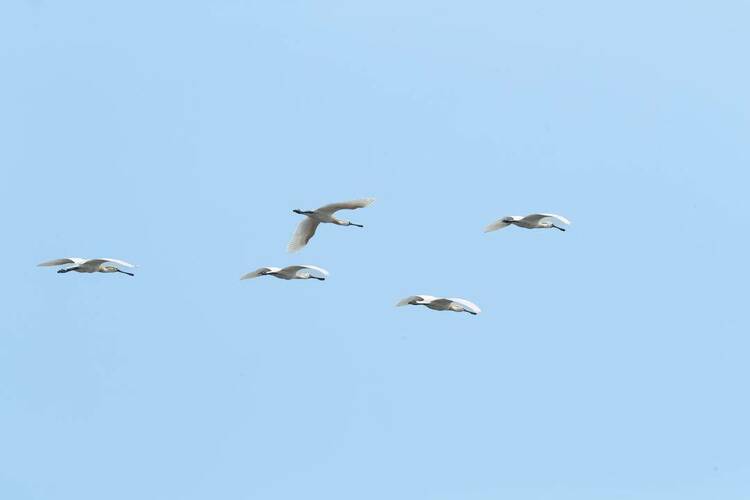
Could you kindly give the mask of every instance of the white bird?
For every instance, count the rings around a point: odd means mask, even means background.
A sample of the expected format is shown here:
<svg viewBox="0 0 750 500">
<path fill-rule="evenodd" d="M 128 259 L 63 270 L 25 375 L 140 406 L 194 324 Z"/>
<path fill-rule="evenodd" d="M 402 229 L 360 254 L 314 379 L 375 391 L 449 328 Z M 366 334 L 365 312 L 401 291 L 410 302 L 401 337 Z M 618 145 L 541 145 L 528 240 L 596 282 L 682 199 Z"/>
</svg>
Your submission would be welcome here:
<svg viewBox="0 0 750 500">
<path fill-rule="evenodd" d="M 466 312 L 473 315 L 479 314 L 481 310 L 477 305 L 467 300 L 458 298 L 440 298 L 428 295 L 415 295 L 403 299 L 396 304 L 397 307 L 408 305 L 423 305 L 430 309 L 441 311 Z"/>
<path fill-rule="evenodd" d="M 37 265 L 42 267 L 57 266 L 72 264 L 75 266 L 57 270 L 58 273 L 66 273 L 72 271 L 83 273 L 92 273 L 96 272 L 107 273 L 113 273 L 117 272 L 133 276 L 135 274 L 120 270 L 114 266 L 105 263 L 112 263 L 131 268 L 136 267 L 134 265 L 121 260 L 108 258 L 86 259 L 73 257 L 46 261 Z"/>
<path fill-rule="evenodd" d="M 293 265 L 282 268 L 274 267 L 262 267 L 252 272 L 246 274 L 241 277 L 240 280 L 250 279 L 262 276 L 273 276 L 277 278 L 286 280 L 299 279 L 314 279 L 322 281 L 326 279 L 329 275 L 328 271 L 319 267 L 310 265 Z"/>
<path fill-rule="evenodd" d="M 491 232 L 505 227 L 512 224 L 521 227 L 529 229 L 540 228 L 555 228 L 561 231 L 567 230 L 555 224 L 556 222 L 568 225 L 571 223 L 568 219 L 559 215 L 544 213 L 538 213 L 525 216 L 510 216 L 502 218 L 489 225 L 485 228 L 484 232 Z"/>
<path fill-rule="evenodd" d="M 329 204 L 312 211 L 305 211 L 298 209 L 293 210 L 294 213 L 307 216 L 298 226 L 287 248 L 289 252 L 295 252 L 304 247 L 313 236 L 317 228 L 320 223 L 332 223 L 337 225 L 346 226 L 364 227 L 363 225 L 357 224 L 344 219 L 339 219 L 333 216 L 334 213 L 343 209 L 356 209 L 368 206 L 375 201 L 374 197 L 350 201 Z"/>
</svg>

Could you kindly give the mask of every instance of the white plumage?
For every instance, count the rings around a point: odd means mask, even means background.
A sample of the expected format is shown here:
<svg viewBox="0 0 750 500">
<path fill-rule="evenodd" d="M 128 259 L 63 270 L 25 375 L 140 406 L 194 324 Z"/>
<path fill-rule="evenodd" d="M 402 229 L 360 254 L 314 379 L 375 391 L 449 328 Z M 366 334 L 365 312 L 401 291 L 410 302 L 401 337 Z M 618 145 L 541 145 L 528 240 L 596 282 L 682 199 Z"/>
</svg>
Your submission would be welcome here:
<svg viewBox="0 0 750 500">
<path fill-rule="evenodd" d="M 133 268 L 137 266 L 118 259 L 105 258 L 87 259 L 75 257 L 69 257 L 43 262 L 37 265 L 42 267 L 59 266 L 70 264 L 74 264 L 74 266 L 58 270 L 57 273 L 65 273 L 73 271 L 81 273 L 92 273 L 96 272 L 109 273 L 119 272 L 133 277 L 133 273 L 123 271 L 114 266 L 106 265 L 108 263 L 120 265 L 126 267 Z"/>
<path fill-rule="evenodd" d="M 243 275 L 240 279 L 242 280 L 256 278 L 262 276 L 272 276 L 277 278 L 286 280 L 299 279 L 314 279 L 322 281 L 326 279 L 329 275 L 328 271 L 319 267 L 311 265 L 293 265 L 282 268 L 274 267 L 262 267 L 252 272 Z"/>
<path fill-rule="evenodd" d="M 421 305 L 434 310 L 442 311 L 465 312 L 474 315 L 480 314 L 481 310 L 477 305 L 465 299 L 457 298 L 441 298 L 423 294 L 410 296 L 403 299 L 396 304 L 397 307 L 408 305 Z"/>
<path fill-rule="evenodd" d="M 555 228 L 561 231 L 565 231 L 565 228 L 560 227 L 555 223 L 569 225 L 570 221 L 564 217 L 559 215 L 546 213 L 537 213 L 524 216 L 508 216 L 500 219 L 485 227 L 485 232 L 490 232 L 512 225 L 529 229 L 540 228 Z"/>
<path fill-rule="evenodd" d="M 333 214 L 340 210 L 345 209 L 351 210 L 365 207 L 374 202 L 375 198 L 367 198 L 362 199 L 329 204 L 312 211 L 305 211 L 296 209 L 292 212 L 307 216 L 298 226 L 287 248 L 289 252 L 296 252 L 305 246 L 315 233 L 317 228 L 320 223 L 330 223 L 343 226 L 348 226 L 363 227 L 362 225 L 353 223 L 347 220 L 336 218 Z"/>
</svg>

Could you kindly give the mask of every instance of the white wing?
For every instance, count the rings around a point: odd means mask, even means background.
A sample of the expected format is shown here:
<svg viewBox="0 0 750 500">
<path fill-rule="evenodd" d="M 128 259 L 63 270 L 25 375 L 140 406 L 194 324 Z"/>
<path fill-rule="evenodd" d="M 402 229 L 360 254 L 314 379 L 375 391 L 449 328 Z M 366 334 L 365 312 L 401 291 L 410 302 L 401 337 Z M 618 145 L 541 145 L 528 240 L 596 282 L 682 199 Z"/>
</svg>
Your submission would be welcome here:
<svg viewBox="0 0 750 500">
<path fill-rule="evenodd" d="M 90 259 L 85 261 L 84 265 L 88 267 L 97 267 L 104 263 L 112 263 L 131 268 L 137 267 L 136 266 L 127 262 L 120 260 L 116 259 L 104 258 L 98 258 L 96 259 Z"/>
<path fill-rule="evenodd" d="M 288 252 L 295 252 L 304 247 L 313 236 L 319 224 L 319 222 L 306 216 L 305 218 L 298 226 L 292 238 L 287 247 Z"/>
<path fill-rule="evenodd" d="M 480 314 L 481 310 L 477 305 L 467 300 L 459 298 L 450 298 L 449 300 L 453 302 L 457 303 L 464 307 L 465 309 L 470 311 L 476 314 Z"/>
<path fill-rule="evenodd" d="M 508 226 L 511 223 L 505 222 L 504 223 L 504 218 L 502 218 L 491 224 L 485 227 L 484 232 L 489 232 L 497 230 Z"/>
<path fill-rule="evenodd" d="M 101 265 L 105 263 L 111 263 L 120 264 L 127 267 L 136 267 L 131 264 L 115 259 L 98 258 L 96 259 L 89 259 L 78 265 L 81 269 L 98 270 Z"/>
<path fill-rule="evenodd" d="M 311 265 L 296 265 L 292 266 L 288 266 L 282 269 L 283 272 L 288 273 L 292 275 L 296 275 L 299 270 L 307 269 L 313 271 L 319 275 L 319 277 L 324 277 L 324 278 L 329 276 L 329 272 L 319 267 Z"/>
<path fill-rule="evenodd" d="M 545 219 L 553 219 L 562 223 L 567 224 L 572 224 L 569 220 L 564 217 L 555 214 L 541 213 L 531 214 L 524 217 L 523 220 L 531 223 L 536 224 L 540 222 Z"/>
<path fill-rule="evenodd" d="M 138 267 L 136 265 L 126 262 L 122 260 L 107 258 L 100 258 L 102 259 L 97 259 L 95 260 L 100 260 L 104 262 L 109 262 L 127 267 L 132 268 Z"/>
<path fill-rule="evenodd" d="M 328 214 L 332 214 L 339 210 L 344 209 L 356 209 L 365 207 L 371 204 L 375 201 L 375 198 L 366 198 L 364 199 L 355 200 L 349 201 L 329 204 L 321 207 L 316 210 L 316 212 L 324 213 Z"/>
<path fill-rule="evenodd" d="M 70 258 L 65 258 L 52 260 L 40 263 L 38 266 L 43 267 L 53 266 L 57 266 L 69 264 L 73 264 L 80 265 L 87 261 L 85 259 L 72 257 Z"/>
<path fill-rule="evenodd" d="M 261 267 L 254 271 L 246 274 L 241 277 L 240 280 L 250 279 L 258 277 L 266 274 L 269 272 L 276 272 L 280 270 L 280 268 L 272 267 Z"/>
<path fill-rule="evenodd" d="M 436 297 L 427 295 L 413 295 L 415 296 L 410 296 L 403 299 L 396 304 L 396 307 L 404 306 L 409 304 L 415 301 L 429 303 L 437 299 Z"/>
</svg>

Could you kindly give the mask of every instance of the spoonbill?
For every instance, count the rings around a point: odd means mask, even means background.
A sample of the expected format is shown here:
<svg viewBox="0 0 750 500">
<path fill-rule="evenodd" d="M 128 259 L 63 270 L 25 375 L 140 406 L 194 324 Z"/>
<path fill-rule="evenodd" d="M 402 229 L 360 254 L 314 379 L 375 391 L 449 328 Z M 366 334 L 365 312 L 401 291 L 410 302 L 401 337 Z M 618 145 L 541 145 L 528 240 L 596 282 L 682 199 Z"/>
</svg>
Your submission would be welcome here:
<svg viewBox="0 0 750 500">
<path fill-rule="evenodd" d="M 57 270 L 57 273 L 65 273 L 73 271 L 81 273 L 92 273 L 96 272 L 107 273 L 114 273 L 118 272 L 132 276 L 135 274 L 129 272 L 123 271 L 112 265 L 106 265 L 106 263 L 112 263 L 131 268 L 135 267 L 134 265 L 121 260 L 108 258 L 86 259 L 75 257 L 70 257 L 43 262 L 37 265 L 41 267 L 58 266 L 70 264 L 74 264 L 74 266 Z"/>
<path fill-rule="evenodd" d="M 489 225 L 485 228 L 484 232 L 491 232 L 505 227 L 512 224 L 521 227 L 529 229 L 540 228 L 554 228 L 564 232 L 566 229 L 555 224 L 555 222 L 569 225 L 570 221 L 564 217 L 555 214 L 541 213 L 536 213 L 525 216 L 510 216 L 502 218 Z"/>
<path fill-rule="evenodd" d="M 363 225 L 354 223 L 344 219 L 338 219 L 333 214 L 342 209 L 356 209 L 366 207 L 375 201 L 375 197 L 356 200 L 329 204 L 312 211 L 306 211 L 298 209 L 293 210 L 294 213 L 307 216 L 298 226 L 287 248 L 289 252 L 295 252 L 304 247 L 313 236 L 317 228 L 320 223 L 331 223 L 342 226 L 347 226 L 364 227 Z"/>
<path fill-rule="evenodd" d="M 467 300 L 459 298 L 441 298 L 428 295 L 414 295 L 403 299 L 396 304 L 397 307 L 408 305 L 420 305 L 425 306 L 430 309 L 441 311 L 466 312 L 473 315 L 479 314 L 481 310 L 477 305 Z"/>
<path fill-rule="evenodd" d="M 324 281 L 329 275 L 328 271 L 319 267 L 310 265 L 293 265 L 282 268 L 274 267 L 262 267 L 252 272 L 243 275 L 240 279 L 242 280 L 256 278 L 262 276 L 273 276 L 277 278 L 286 280 L 299 279 L 314 279 Z"/>
</svg>

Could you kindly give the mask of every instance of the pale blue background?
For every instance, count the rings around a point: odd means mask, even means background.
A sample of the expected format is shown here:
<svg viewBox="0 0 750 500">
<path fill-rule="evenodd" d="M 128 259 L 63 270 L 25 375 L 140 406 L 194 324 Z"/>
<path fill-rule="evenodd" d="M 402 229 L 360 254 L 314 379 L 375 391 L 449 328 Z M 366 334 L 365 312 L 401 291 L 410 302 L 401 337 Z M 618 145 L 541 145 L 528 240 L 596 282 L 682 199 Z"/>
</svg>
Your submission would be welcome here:
<svg viewBox="0 0 750 500">
<path fill-rule="evenodd" d="M 0 498 L 9 500 L 382 499 L 474 500 L 750 499 L 750 351 L 747 286 L 750 82 L 747 2 L 449 1 L 99 1 L 5 0 L 0 7 L 0 201 L 3 273 L 0 289 Z M 375 205 L 348 215 L 366 229 L 325 227 L 299 256 L 284 253 L 298 218 L 290 210 L 364 196 L 378 197 Z M 58 274 L 35 263 L 67 255 L 122 258 L 139 264 L 137 276 Z M 568 233 L 509 229 L 485 236 L 481 228 L 499 216 L 535 211 L 557 211 L 574 221 Z M 332 271 L 326 282 L 238 281 L 238 277 L 260 265 L 317 264 Z M 413 292 L 466 297 L 485 309 L 479 317 L 392 306 Z"/>
</svg>

